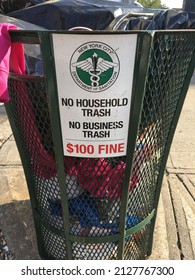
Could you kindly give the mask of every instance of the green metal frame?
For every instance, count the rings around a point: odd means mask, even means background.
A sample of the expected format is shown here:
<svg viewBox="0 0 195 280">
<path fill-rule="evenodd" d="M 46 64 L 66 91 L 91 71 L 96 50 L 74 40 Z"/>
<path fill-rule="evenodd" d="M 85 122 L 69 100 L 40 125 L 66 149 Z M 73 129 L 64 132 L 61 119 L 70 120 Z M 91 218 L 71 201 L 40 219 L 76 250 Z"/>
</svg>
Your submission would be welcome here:
<svg viewBox="0 0 195 280">
<path fill-rule="evenodd" d="M 169 152 L 176 126 L 185 97 L 190 79 L 193 73 L 195 64 L 195 54 L 186 77 L 186 80 L 172 125 L 161 166 L 161 170 L 158 179 L 153 210 L 149 214 L 144 220 L 129 230 L 125 230 L 125 216 L 127 209 L 128 191 L 130 179 L 138 129 L 143 103 L 144 93 L 151 47 L 152 46 L 153 38 L 157 33 L 151 33 L 147 31 L 132 32 L 128 31 L 114 32 L 118 34 L 138 34 L 133 82 L 132 97 L 130 113 L 130 119 L 128 131 L 131 131 L 131 137 L 128 137 L 127 150 L 127 157 L 124 183 L 122 191 L 122 195 L 120 215 L 119 233 L 110 236 L 96 237 L 83 237 L 70 234 L 68 199 L 66 189 L 66 180 L 64 171 L 63 150 L 62 136 L 60 122 L 60 116 L 58 103 L 57 86 L 53 50 L 51 34 L 56 33 L 63 34 L 79 34 L 75 32 L 47 31 L 10 31 L 12 41 L 33 44 L 40 44 L 45 75 L 44 78 L 47 93 L 49 113 L 50 117 L 55 154 L 59 179 L 60 193 L 63 199 L 62 208 L 64 226 L 63 231 L 58 230 L 52 226 L 41 220 L 40 216 L 36 209 L 36 201 L 34 192 L 31 186 L 33 183 L 29 168 L 27 164 L 19 136 L 12 117 L 10 106 L 6 103 L 6 108 L 14 135 L 22 161 L 31 199 L 32 208 L 37 236 L 38 246 L 40 256 L 44 256 L 44 251 L 42 248 L 42 242 L 40 238 L 40 229 L 39 224 L 43 223 L 45 227 L 49 229 L 54 233 L 65 238 L 67 254 L 67 259 L 72 259 L 72 242 L 91 243 L 102 243 L 118 241 L 118 254 L 117 259 L 123 259 L 125 238 L 137 232 L 150 222 L 150 233 L 148 249 L 148 255 L 151 255 L 153 236 L 156 214 L 164 172 Z M 94 31 L 90 36 L 96 36 L 104 34 L 108 36 L 112 36 L 113 32 L 102 32 Z M 84 34 L 88 32 L 83 31 L 78 33 Z"/>
</svg>

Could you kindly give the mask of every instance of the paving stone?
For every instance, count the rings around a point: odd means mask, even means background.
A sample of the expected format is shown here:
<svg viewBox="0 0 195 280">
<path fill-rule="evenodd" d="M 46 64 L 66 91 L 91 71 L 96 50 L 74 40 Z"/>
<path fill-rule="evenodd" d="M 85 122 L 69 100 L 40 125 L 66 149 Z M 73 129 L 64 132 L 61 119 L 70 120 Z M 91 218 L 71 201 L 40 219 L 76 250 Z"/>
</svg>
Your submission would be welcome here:
<svg viewBox="0 0 195 280">
<path fill-rule="evenodd" d="M 168 242 L 167 231 L 165 226 L 165 218 L 164 207 L 162 199 L 162 195 L 160 195 L 159 203 L 157 211 L 157 215 L 154 232 L 154 236 L 152 252 L 151 256 L 149 256 L 148 260 L 157 260 L 162 259 L 160 260 L 165 260 L 169 259 L 169 253 L 168 246 L 169 246 Z"/>
<path fill-rule="evenodd" d="M 193 183 L 193 179 L 195 183 L 195 174 L 193 175 L 178 174 L 178 177 L 182 182 L 188 192 L 194 201 L 195 203 L 195 185 Z M 195 208 L 195 205 L 194 206 Z"/>
<path fill-rule="evenodd" d="M 173 163 L 174 168 L 181 169 L 190 169 L 195 168 L 195 149 L 192 153 L 192 150 L 191 152 L 187 150 L 188 151 L 182 151 L 178 152 L 174 151 L 171 151 L 171 156 Z"/>
<path fill-rule="evenodd" d="M 6 180 L 8 185 L 11 187 L 6 189 L 10 190 L 9 191 L 9 195 L 11 191 L 12 200 L 16 201 L 29 200 L 29 195 L 27 186 L 23 170 L 22 166 L 16 169 L 14 166 L 11 168 L 5 168 L 0 170 L 2 171 L 0 174 L 4 174 L 0 176 L 4 176 L 4 180 Z M 4 189 L 4 185 L 0 183 L 2 189 L 3 187 Z M 2 196 L 2 197 L 3 201 L 5 198 L 3 198 L 5 196 Z M 3 202 L 6 203 L 6 201 Z"/>
<path fill-rule="evenodd" d="M 195 225 L 194 221 L 195 213 L 195 200 L 193 196 L 189 195 L 189 192 L 187 186 L 183 187 L 183 184 L 180 184 L 179 187 L 180 196 L 182 201 L 183 208 L 185 213 L 186 221 L 188 228 L 189 233 L 191 241 L 192 248 L 194 256 L 195 258 Z"/>
<path fill-rule="evenodd" d="M 165 221 L 164 226 L 166 230 L 167 234 L 168 244 L 168 253 L 169 255 L 167 259 L 174 260 L 181 260 L 180 251 L 177 244 L 178 244 L 178 238 L 176 224 L 174 212 L 171 198 L 169 188 L 168 181 L 168 176 L 165 175 L 164 177 L 162 189 L 162 195 L 163 203 L 165 214 Z"/>
<path fill-rule="evenodd" d="M 0 149 L 1 149 L 4 143 L 11 137 L 12 133 L 11 128 L 9 124 L 8 120 L 4 120 L 6 121 L 2 121 L 0 124 Z"/>
<path fill-rule="evenodd" d="M 186 220 L 185 212 L 180 193 L 180 188 L 184 187 L 179 179 L 173 174 L 172 173 L 169 177 L 169 183 L 172 201 L 175 215 L 175 221 L 178 233 L 178 247 L 180 248 L 181 252 L 181 258 L 187 260 L 192 260 L 194 259 L 194 255 L 192 249 L 191 239 L 189 234 L 188 227 Z"/>
<path fill-rule="evenodd" d="M 18 150 L 14 141 L 7 141 L 3 146 L 1 149 L 0 156 L 0 165 L 5 165 L 3 166 L 12 165 L 21 165 L 21 162 Z"/>
<path fill-rule="evenodd" d="M 190 175 L 189 173 L 188 177 L 194 188 L 195 188 L 195 171 L 194 174 Z"/>
<path fill-rule="evenodd" d="M 6 235 L 8 244 L 16 259 L 20 260 L 24 259 L 28 260 L 33 259 L 39 259 L 38 251 L 37 250 L 35 233 L 31 207 L 29 197 L 23 172 L 22 168 L 18 169 L 14 169 L 14 167 L 11 169 L 1 169 L 0 176 L 0 187 L 1 191 L 4 195 L 0 196 L 0 225 Z"/>
</svg>

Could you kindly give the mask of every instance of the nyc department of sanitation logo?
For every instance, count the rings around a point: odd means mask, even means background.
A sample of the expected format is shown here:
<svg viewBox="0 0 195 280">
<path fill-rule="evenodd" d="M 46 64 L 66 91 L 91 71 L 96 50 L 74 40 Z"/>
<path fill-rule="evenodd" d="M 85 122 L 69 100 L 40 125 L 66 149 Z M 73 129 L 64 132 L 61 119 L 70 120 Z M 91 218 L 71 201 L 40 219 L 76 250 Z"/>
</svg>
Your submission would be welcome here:
<svg viewBox="0 0 195 280">
<path fill-rule="evenodd" d="M 103 91 L 107 89 L 113 85 L 117 79 L 119 74 L 120 66 L 119 59 L 115 51 L 108 45 L 104 43 L 100 42 L 92 41 L 93 42 L 88 42 L 82 45 L 78 48 L 76 50 L 73 54 L 70 61 L 70 69 L 72 77 L 76 84 L 83 89 L 90 92 L 98 92 Z"/>
</svg>

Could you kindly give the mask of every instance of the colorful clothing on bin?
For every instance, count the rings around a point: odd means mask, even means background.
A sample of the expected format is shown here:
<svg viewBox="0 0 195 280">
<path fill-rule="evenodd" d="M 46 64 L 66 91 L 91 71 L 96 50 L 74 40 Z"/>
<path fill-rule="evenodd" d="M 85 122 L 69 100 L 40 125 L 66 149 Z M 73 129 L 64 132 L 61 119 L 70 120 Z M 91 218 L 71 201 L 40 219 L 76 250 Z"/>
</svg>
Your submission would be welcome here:
<svg viewBox="0 0 195 280">
<path fill-rule="evenodd" d="M 11 39 L 9 34 L 9 30 L 16 30 L 19 28 L 18 27 L 12 24 L 6 23 L 0 23 L 0 102 L 8 102 L 10 99 L 8 89 L 8 80 L 9 72 L 18 73 L 20 74 L 25 73 L 25 65 L 24 52 L 23 45 L 20 43 L 15 43 L 11 42 Z"/>
<path fill-rule="evenodd" d="M 16 90 L 16 94 L 20 94 L 20 113 L 19 117 L 21 123 L 26 146 L 28 151 L 31 155 L 32 160 L 31 161 L 35 171 L 36 175 L 43 178 L 48 179 L 56 174 L 56 164 L 54 159 L 45 149 L 41 141 L 41 136 L 36 123 L 35 114 L 31 99 L 30 100 L 28 89 L 24 81 L 19 83 L 20 91 Z M 8 102 L 10 99 L 8 91 L 8 80 L 9 72 L 20 74 L 24 74 L 26 70 L 25 67 L 25 62 L 23 45 L 20 43 L 11 42 L 11 38 L 9 34 L 9 30 L 18 30 L 18 27 L 12 24 L 6 23 L 2 23 L 0 26 L 0 92 L 0 102 Z M 30 120 L 30 126 L 27 127 L 24 122 L 26 120 Z"/>
</svg>

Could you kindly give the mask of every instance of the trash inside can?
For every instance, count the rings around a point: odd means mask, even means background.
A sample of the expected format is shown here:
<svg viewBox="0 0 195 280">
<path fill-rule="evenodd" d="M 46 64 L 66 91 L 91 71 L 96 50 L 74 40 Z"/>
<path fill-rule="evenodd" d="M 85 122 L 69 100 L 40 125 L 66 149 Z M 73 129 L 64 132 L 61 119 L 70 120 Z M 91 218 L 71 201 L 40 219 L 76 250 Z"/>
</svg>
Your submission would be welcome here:
<svg viewBox="0 0 195 280">
<path fill-rule="evenodd" d="M 22 75 L 10 73 L 9 84 L 10 102 L 6 104 L 6 109 L 22 161 L 30 195 L 36 231 L 39 252 L 42 259 L 71 259 L 96 260 L 122 259 L 127 260 L 144 259 L 150 254 L 156 213 L 165 166 L 173 136 L 185 96 L 194 70 L 195 60 L 195 33 L 192 29 L 183 31 L 137 31 L 113 32 L 14 31 L 10 32 L 13 41 L 40 45 L 44 72 L 42 76 Z"/>
</svg>

